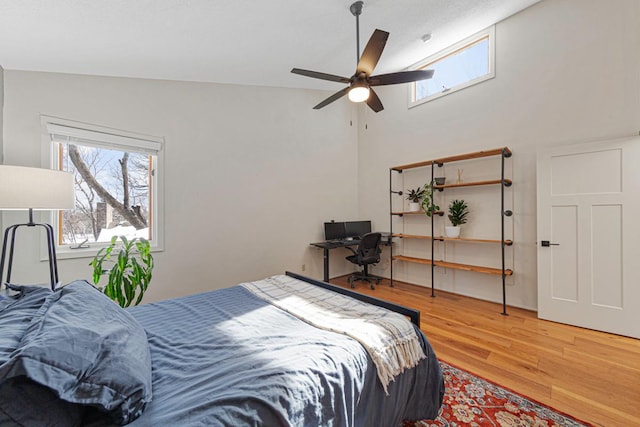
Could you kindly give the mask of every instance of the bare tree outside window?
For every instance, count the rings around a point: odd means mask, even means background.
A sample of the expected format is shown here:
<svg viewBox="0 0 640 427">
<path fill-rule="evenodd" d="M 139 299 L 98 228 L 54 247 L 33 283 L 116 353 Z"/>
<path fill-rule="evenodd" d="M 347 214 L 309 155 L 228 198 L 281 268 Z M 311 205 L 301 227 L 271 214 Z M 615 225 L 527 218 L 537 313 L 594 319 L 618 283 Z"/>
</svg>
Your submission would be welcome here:
<svg viewBox="0 0 640 427">
<path fill-rule="evenodd" d="M 76 193 L 76 209 L 62 213 L 62 244 L 75 244 L 86 240 L 90 242 L 109 241 L 113 235 L 125 234 L 131 237 L 143 237 L 150 240 L 149 224 L 151 219 L 150 202 L 150 182 L 153 159 L 150 155 L 66 142 L 58 142 L 62 170 L 66 170 L 74 174 Z"/>
</svg>

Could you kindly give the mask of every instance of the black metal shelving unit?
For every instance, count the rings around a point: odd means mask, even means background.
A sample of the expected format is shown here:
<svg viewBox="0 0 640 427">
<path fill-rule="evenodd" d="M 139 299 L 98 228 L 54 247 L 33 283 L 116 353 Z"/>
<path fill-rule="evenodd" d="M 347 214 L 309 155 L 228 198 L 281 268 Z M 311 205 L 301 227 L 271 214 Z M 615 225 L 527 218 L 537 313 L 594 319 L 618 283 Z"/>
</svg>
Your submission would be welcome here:
<svg viewBox="0 0 640 427">
<path fill-rule="evenodd" d="M 512 216 L 512 211 L 505 209 L 505 189 L 512 186 L 512 180 L 505 178 L 505 160 L 513 156 L 508 146 L 496 149 L 488 150 L 458 155 L 393 167 L 389 171 L 389 192 L 390 232 L 392 237 L 431 239 L 431 259 L 424 258 L 408 257 L 401 255 L 394 255 L 393 243 L 389 247 L 391 264 L 390 269 L 390 282 L 393 287 L 393 275 L 394 261 L 412 262 L 431 266 L 431 297 L 435 297 L 435 266 L 502 276 L 502 297 L 503 315 L 507 315 L 506 294 L 506 277 L 513 275 L 513 270 L 506 268 L 506 247 L 513 245 L 512 241 L 506 239 L 505 230 L 505 217 Z M 392 210 L 394 197 L 403 196 L 403 189 L 394 189 L 394 174 L 398 175 L 409 169 L 422 168 L 430 167 L 430 182 L 432 184 L 431 201 L 433 205 L 433 191 L 443 191 L 448 188 L 493 185 L 500 185 L 500 193 L 501 236 L 500 240 L 483 239 L 438 237 L 434 235 L 436 214 L 442 216 L 444 212 L 436 212 L 430 216 L 431 228 L 431 236 L 413 236 L 401 234 L 393 234 L 394 216 L 402 216 L 417 213 Z M 451 241 L 497 243 L 501 244 L 501 268 L 496 268 L 455 263 L 435 259 L 435 247 L 436 241 Z M 451 184 L 435 185 L 434 176 L 436 167 L 442 167 L 447 163 L 482 158 L 492 156 L 501 156 L 500 179 Z M 424 215 L 424 211 L 418 213 Z"/>
</svg>

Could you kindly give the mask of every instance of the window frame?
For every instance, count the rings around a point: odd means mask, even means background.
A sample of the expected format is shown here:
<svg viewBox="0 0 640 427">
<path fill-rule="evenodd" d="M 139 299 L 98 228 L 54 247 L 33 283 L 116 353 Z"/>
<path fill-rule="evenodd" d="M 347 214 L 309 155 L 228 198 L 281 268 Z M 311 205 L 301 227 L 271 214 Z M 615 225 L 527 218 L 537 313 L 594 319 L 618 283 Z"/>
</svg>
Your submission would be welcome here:
<svg viewBox="0 0 640 427">
<path fill-rule="evenodd" d="M 416 94 L 417 82 L 410 83 L 408 91 L 408 108 L 412 108 L 456 92 L 494 78 L 495 76 L 495 24 L 442 50 L 418 62 L 408 69 L 413 70 L 427 69 L 431 65 L 464 50 L 469 47 L 484 39 L 488 39 L 488 65 L 489 69 L 487 74 L 465 82 L 416 101 Z"/>
<path fill-rule="evenodd" d="M 151 223 L 151 231 L 153 238 L 150 242 L 152 252 L 164 251 L 164 137 L 148 135 L 44 115 L 41 116 L 42 160 L 42 167 L 54 169 L 59 169 L 57 163 L 59 159 L 56 146 L 51 139 L 51 130 L 55 129 L 60 130 L 65 128 L 76 137 L 89 136 L 97 133 L 104 137 L 101 141 L 103 147 L 121 148 L 139 152 L 140 150 L 153 151 L 156 158 L 151 185 L 154 190 L 150 194 L 150 208 L 153 214 L 153 219 Z M 56 254 L 58 259 L 90 258 L 95 256 L 100 249 L 107 246 L 110 242 L 90 242 L 88 248 L 71 249 L 71 245 L 61 245 L 58 234 L 60 230 L 61 216 L 61 211 L 51 211 L 46 213 L 50 223 L 54 226 L 56 241 Z M 40 259 L 45 261 L 49 255 L 45 245 L 41 245 Z"/>
</svg>

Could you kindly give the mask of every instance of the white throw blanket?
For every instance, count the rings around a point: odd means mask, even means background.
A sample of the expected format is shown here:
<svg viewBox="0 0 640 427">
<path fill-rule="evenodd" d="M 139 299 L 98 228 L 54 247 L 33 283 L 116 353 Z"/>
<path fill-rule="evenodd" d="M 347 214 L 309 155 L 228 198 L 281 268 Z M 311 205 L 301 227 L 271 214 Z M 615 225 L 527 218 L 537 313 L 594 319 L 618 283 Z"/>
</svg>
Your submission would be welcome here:
<svg viewBox="0 0 640 427">
<path fill-rule="evenodd" d="M 420 360 L 426 357 L 412 324 L 400 314 L 353 299 L 284 275 L 278 275 L 260 281 L 241 284 L 247 289 L 259 297 L 304 321 L 316 327 L 347 335 L 361 343 L 376 365 L 378 377 L 386 393 L 388 384 L 399 374 L 406 369 L 416 366 Z"/>
</svg>

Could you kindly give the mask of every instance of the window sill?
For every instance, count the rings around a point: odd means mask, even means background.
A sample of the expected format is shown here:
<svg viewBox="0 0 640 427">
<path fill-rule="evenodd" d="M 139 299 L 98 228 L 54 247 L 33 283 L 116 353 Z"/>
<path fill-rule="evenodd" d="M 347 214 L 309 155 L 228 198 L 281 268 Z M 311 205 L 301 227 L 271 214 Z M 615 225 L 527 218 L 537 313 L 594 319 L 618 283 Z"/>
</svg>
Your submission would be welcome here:
<svg viewBox="0 0 640 427">
<path fill-rule="evenodd" d="M 412 100 L 413 92 L 410 88 L 409 97 L 408 108 L 412 108 L 429 102 L 451 94 L 455 93 L 459 91 L 476 85 L 483 82 L 491 79 L 495 77 L 495 73 L 490 73 L 473 80 L 438 93 L 433 94 L 415 101 Z"/>
<path fill-rule="evenodd" d="M 101 249 L 106 246 L 101 246 L 96 244 L 92 244 L 89 248 L 71 249 L 66 248 L 60 249 L 56 249 L 56 258 L 59 260 L 72 259 L 93 258 L 98 252 Z M 163 252 L 164 248 L 161 246 L 152 246 L 150 249 L 151 253 Z M 45 257 L 41 256 L 41 261 L 47 261 L 48 259 L 45 253 Z"/>
</svg>

